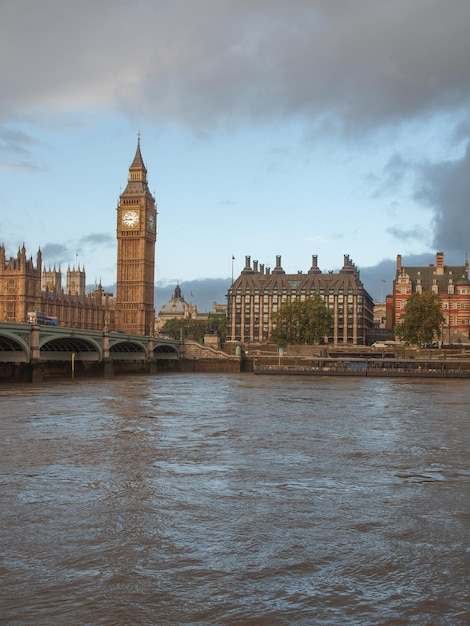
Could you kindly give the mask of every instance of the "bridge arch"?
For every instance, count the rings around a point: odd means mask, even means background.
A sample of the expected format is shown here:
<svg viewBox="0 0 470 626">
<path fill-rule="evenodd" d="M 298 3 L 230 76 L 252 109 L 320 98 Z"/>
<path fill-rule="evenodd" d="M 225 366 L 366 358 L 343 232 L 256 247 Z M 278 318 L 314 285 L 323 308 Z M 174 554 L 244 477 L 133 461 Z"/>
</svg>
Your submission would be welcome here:
<svg viewBox="0 0 470 626">
<path fill-rule="evenodd" d="M 76 360 L 91 361 L 101 361 L 103 353 L 101 345 L 92 338 L 87 338 L 65 335 L 57 337 L 44 336 L 40 338 L 39 346 L 41 359 L 48 360 L 69 360 L 74 352 Z"/>
<path fill-rule="evenodd" d="M 178 359 L 179 357 L 179 353 L 177 348 L 175 345 L 163 344 L 157 344 L 153 350 L 153 354 L 154 358 L 159 359 L 163 359 L 167 360 Z"/>
<path fill-rule="evenodd" d="M 148 349 L 144 342 L 127 338 L 123 339 L 115 339 L 111 343 L 110 341 L 109 354 L 110 358 L 114 360 L 147 360 L 148 356 Z"/>
<path fill-rule="evenodd" d="M 12 362 L 25 363 L 29 362 L 31 353 L 29 341 L 30 334 L 28 333 L 23 334 L 18 332 L 12 332 L 7 329 L 1 329 L 0 334 L 0 348 L 1 356 L 0 361 L 5 362 Z"/>
</svg>

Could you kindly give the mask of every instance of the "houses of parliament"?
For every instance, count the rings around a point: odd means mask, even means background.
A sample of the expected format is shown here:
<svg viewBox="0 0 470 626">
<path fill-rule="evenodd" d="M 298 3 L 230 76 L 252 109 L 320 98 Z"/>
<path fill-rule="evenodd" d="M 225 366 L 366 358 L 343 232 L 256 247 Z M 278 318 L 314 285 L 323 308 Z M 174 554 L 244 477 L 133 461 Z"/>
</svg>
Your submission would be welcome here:
<svg viewBox="0 0 470 626">
<path fill-rule="evenodd" d="M 105 291 L 100 284 L 92 292 L 86 293 L 86 280 L 85 269 L 79 266 L 67 267 L 65 288 L 62 284 L 62 273 L 60 268 L 43 268 L 42 253 L 38 251 L 35 259 L 28 257 L 24 244 L 15 257 L 7 258 L 4 245 L 0 245 L 0 321 L 25 322 L 30 312 L 41 312 L 50 319 L 56 319 L 58 325 L 93 330 L 118 330 L 129 334 L 146 335 L 153 334 L 155 320 L 154 299 L 154 274 L 157 210 L 155 200 L 148 188 L 147 171 L 142 158 L 139 137 L 134 158 L 130 165 L 127 186 L 120 196 L 117 208 L 117 270 L 115 295 Z"/>
</svg>

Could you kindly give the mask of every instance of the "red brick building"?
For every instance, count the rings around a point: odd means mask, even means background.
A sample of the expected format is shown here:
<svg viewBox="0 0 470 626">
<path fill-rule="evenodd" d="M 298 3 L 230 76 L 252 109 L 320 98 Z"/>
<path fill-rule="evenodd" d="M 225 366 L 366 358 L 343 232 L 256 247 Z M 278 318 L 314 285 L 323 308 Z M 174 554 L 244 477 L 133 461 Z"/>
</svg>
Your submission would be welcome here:
<svg viewBox="0 0 470 626">
<path fill-rule="evenodd" d="M 469 263 L 467 258 L 462 266 L 454 266 L 444 265 L 444 252 L 437 252 L 436 257 L 436 262 L 427 266 L 403 266 L 401 254 L 397 256 L 396 278 L 393 283 L 393 326 L 399 323 L 408 297 L 415 293 L 420 293 L 431 291 L 439 295 L 441 300 L 441 311 L 445 319 L 441 339 L 444 344 L 470 343 L 470 282 L 468 278 Z"/>
</svg>

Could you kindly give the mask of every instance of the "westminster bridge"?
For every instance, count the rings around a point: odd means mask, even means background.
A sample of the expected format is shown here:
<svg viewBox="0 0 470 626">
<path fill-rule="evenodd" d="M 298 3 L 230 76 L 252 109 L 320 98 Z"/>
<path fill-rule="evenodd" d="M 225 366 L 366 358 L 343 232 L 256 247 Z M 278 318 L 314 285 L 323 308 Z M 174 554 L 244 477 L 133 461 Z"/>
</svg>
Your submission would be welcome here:
<svg viewBox="0 0 470 626">
<path fill-rule="evenodd" d="M 28 323 L 0 322 L 0 375 L 3 371 L 3 378 L 8 378 L 9 372 L 23 370 L 31 372 L 31 378 L 40 378 L 39 374 L 50 364 L 59 362 L 76 364 L 81 370 L 96 368 L 99 363 L 105 374 L 120 370 L 126 365 L 127 369 L 138 368 L 155 369 L 180 358 L 180 343 L 174 340 L 120 333 L 41 325 L 35 325 Z"/>
</svg>

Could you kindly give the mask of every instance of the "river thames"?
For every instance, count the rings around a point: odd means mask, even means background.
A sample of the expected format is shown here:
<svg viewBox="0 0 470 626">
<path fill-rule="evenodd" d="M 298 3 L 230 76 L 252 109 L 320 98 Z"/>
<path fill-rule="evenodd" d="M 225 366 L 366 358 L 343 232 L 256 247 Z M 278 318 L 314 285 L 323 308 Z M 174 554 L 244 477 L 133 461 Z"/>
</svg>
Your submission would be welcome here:
<svg viewBox="0 0 470 626">
<path fill-rule="evenodd" d="M 376 379 L 237 375 L 168 374 L 33 385 L 0 386 L 1 550 L 0 624 L 23 625 L 317 625 L 462 625 L 470 623 L 469 588 L 470 544 L 469 381 L 460 380 Z"/>
</svg>

